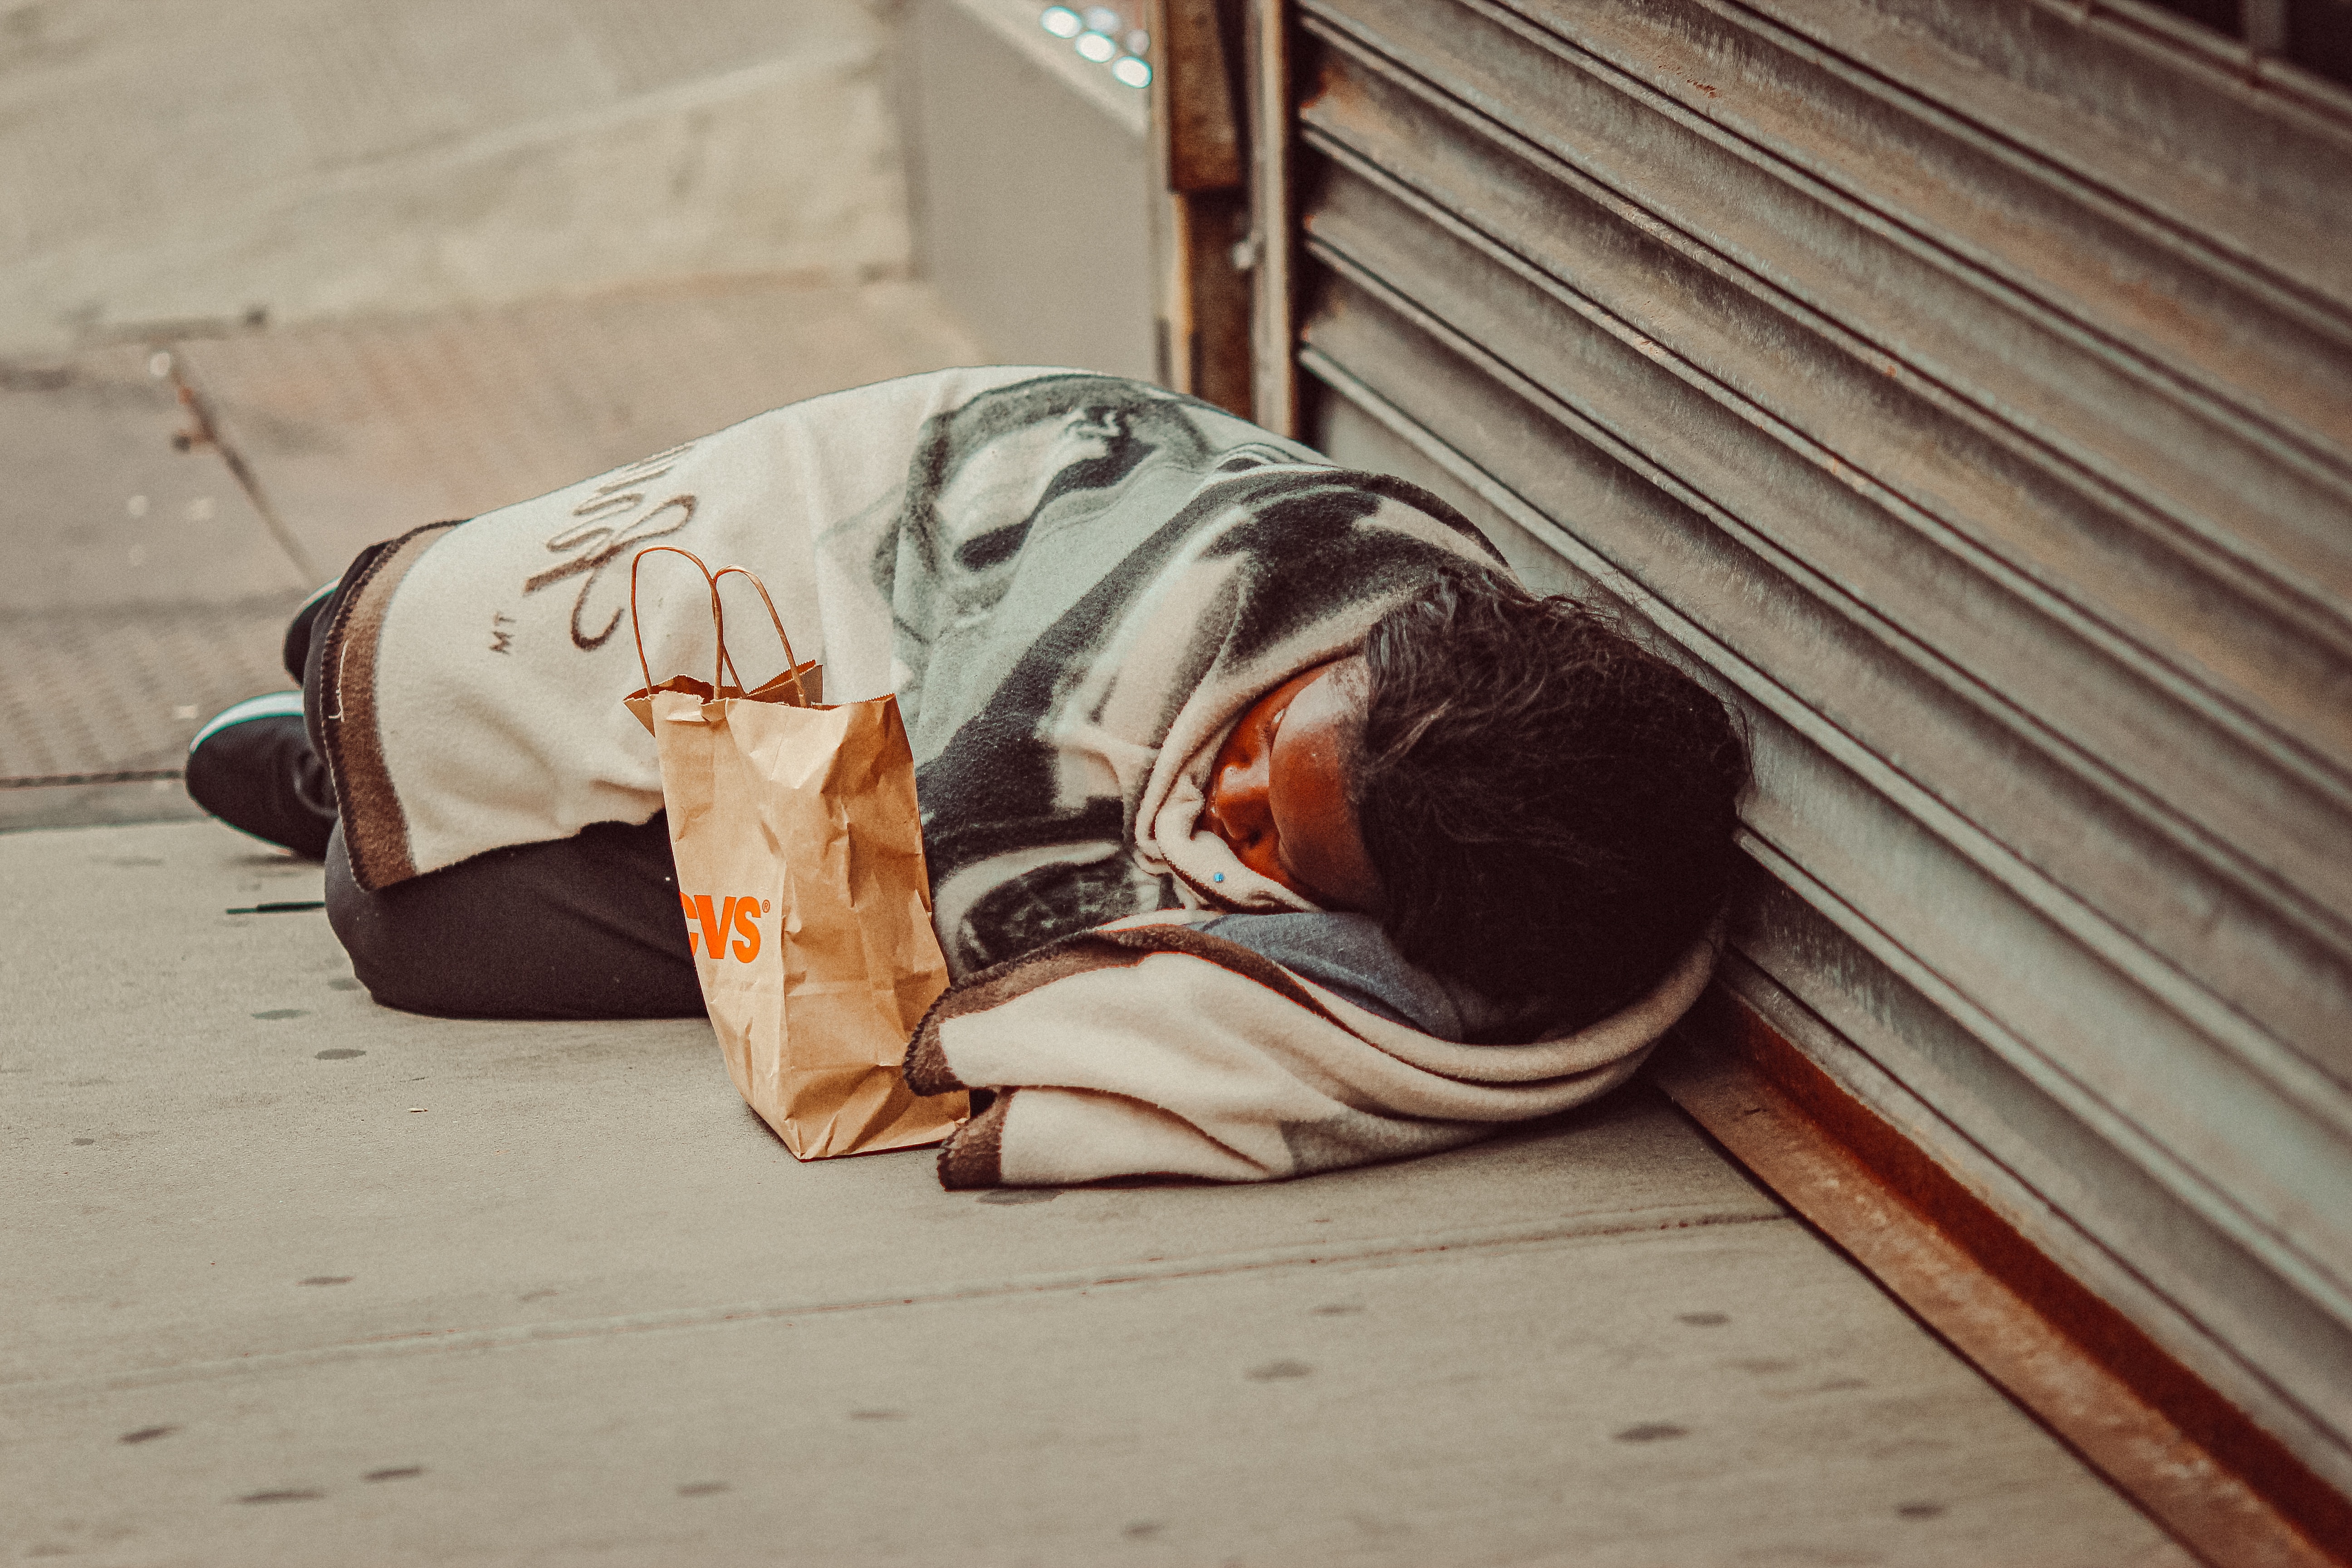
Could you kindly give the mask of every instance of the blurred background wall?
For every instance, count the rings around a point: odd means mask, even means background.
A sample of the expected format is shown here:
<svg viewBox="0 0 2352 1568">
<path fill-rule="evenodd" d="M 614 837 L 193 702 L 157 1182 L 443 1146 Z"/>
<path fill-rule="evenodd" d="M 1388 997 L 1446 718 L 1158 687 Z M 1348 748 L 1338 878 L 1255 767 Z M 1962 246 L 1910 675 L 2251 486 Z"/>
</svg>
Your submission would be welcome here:
<svg viewBox="0 0 2352 1568">
<path fill-rule="evenodd" d="M 1030 0 L 0 0 L 0 354 L 38 353 L 346 317 L 468 308 L 649 281 L 740 277 L 832 285 L 924 275 L 992 358 L 1071 363 L 1146 376 L 1153 372 L 1144 93 L 1042 27 Z M 1130 0 L 1107 27 L 1140 42 L 1141 0 Z"/>
<path fill-rule="evenodd" d="M 667 276 L 759 273 L 836 283 L 907 274 L 912 245 L 890 72 L 896 7 L 878 0 L 16 0 L 0 13 L 0 353 L 163 335 L 219 324 L 478 304 Z"/>
<path fill-rule="evenodd" d="M 919 270 L 950 309 L 1003 361 L 1077 365 L 1149 380 L 1157 375 L 1150 219 L 1147 94 L 1040 24 L 1045 16 L 1066 29 L 1080 22 L 1125 45 L 1145 44 L 1142 0 L 1051 12 L 1038 0 L 909 0 L 902 28 L 901 99 L 908 148 Z"/>
</svg>

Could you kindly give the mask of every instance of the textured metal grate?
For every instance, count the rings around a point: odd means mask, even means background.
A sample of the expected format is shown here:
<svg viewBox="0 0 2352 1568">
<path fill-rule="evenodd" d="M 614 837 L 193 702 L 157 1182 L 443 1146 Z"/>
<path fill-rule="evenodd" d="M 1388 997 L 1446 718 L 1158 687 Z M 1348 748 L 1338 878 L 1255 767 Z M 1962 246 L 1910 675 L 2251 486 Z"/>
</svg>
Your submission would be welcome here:
<svg viewBox="0 0 2352 1568">
<path fill-rule="evenodd" d="M 177 774 L 189 740 L 205 719 L 236 700 L 290 685 L 278 661 L 285 623 L 299 597 L 275 595 L 221 605 L 128 608 L 11 616 L 0 623 L 0 789 L 67 783 L 100 783 L 122 774 Z"/>
<path fill-rule="evenodd" d="M 274 510 L 329 576 L 364 546 L 428 522 L 467 517 L 520 500 L 799 399 L 897 375 L 979 361 L 979 352 L 920 287 L 898 283 L 825 289 L 739 281 L 627 290 L 581 300 L 540 301 L 436 316 L 347 323 L 187 344 L 181 352 L 190 379 L 210 403 L 224 440 L 246 458 Z"/>
</svg>

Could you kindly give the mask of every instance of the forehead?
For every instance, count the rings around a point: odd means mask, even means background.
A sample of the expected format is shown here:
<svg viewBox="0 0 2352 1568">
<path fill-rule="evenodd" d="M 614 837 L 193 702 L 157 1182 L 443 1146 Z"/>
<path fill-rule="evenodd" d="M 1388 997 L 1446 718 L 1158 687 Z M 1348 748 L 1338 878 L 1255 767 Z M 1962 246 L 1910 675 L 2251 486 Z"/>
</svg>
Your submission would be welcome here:
<svg viewBox="0 0 2352 1568">
<path fill-rule="evenodd" d="M 1277 752 L 1303 748 L 1318 753 L 1328 745 L 1344 750 L 1360 707 L 1360 684 L 1350 678 L 1361 669 L 1360 660 L 1344 658 L 1302 673 L 1283 689 L 1291 693 L 1276 742 Z"/>
</svg>

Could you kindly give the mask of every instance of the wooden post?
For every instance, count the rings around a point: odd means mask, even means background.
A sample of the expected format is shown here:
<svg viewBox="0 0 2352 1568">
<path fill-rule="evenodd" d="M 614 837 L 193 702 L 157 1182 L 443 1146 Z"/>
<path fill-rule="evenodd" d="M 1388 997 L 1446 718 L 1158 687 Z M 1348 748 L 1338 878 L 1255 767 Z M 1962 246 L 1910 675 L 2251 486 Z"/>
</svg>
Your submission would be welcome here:
<svg viewBox="0 0 2352 1568">
<path fill-rule="evenodd" d="M 1239 79 L 1232 65 L 1240 48 L 1236 16 L 1214 0 L 1151 0 L 1150 26 L 1152 36 L 1151 132 L 1161 377 L 1165 384 L 1249 417 L 1252 414 L 1250 191 Z"/>
<path fill-rule="evenodd" d="M 1295 351 L 1295 257 L 1297 235 L 1291 184 L 1291 153 L 1294 113 L 1287 0 L 1247 0 L 1245 51 L 1248 86 L 1253 309 L 1251 330 L 1254 419 L 1276 434 L 1295 437 L 1300 433 Z"/>
</svg>

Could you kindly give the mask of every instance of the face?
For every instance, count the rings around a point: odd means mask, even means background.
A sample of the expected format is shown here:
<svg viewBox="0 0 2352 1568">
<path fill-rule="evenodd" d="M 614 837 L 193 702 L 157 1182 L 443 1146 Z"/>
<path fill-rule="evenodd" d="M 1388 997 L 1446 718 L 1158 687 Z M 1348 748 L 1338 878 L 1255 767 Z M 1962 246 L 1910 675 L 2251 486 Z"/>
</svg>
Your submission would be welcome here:
<svg viewBox="0 0 2352 1568">
<path fill-rule="evenodd" d="M 1371 912 L 1378 909 L 1381 889 L 1347 799 L 1345 765 L 1349 728 L 1360 710 L 1360 662 L 1349 658 L 1318 666 L 1269 692 L 1244 713 L 1213 763 L 1205 820 L 1246 867 L 1327 909 Z"/>
</svg>

